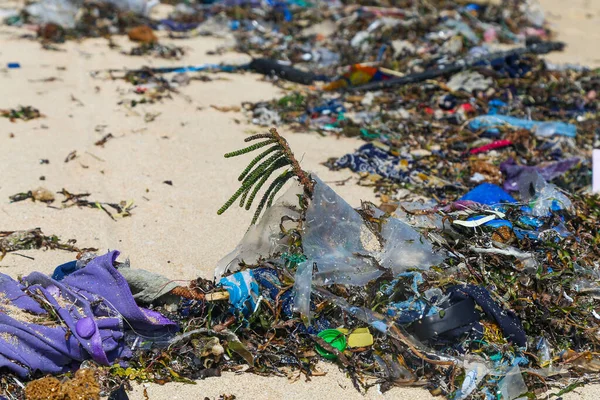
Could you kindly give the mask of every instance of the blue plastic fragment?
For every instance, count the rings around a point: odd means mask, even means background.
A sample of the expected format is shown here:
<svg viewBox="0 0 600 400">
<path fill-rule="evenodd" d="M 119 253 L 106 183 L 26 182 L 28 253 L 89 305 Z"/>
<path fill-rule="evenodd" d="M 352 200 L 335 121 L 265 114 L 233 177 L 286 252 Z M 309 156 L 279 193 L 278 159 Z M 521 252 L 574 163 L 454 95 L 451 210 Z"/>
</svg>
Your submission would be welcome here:
<svg viewBox="0 0 600 400">
<path fill-rule="evenodd" d="M 468 11 L 479 11 L 481 8 L 481 6 L 477 4 L 472 3 L 465 6 L 465 10 Z"/>
<path fill-rule="evenodd" d="M 168 19 L 163 19 L 158 22 L 164 27 L 165 27 L 169 30 L 175 32 L 187 32 L 196 28 L 199 26 L 199 23 L 185 23 Z"/>
<path fill-rule="evenodd" d="M 75 260 L 60 265 L 56 267 L 52 275 L 52 279 L 59 281 L 61 281 L 65 277 L 69 275 L 77 270 L 77 261 Z"/>
<path fill-rule="evenodd" d="M 377 59 L 377 61 L 381 61 L 382 60 L 384 55 L 387 48 L 387 47 L 385 44 L 381 46 L 378 52 Z"/>
<path fill-rule="evenodd" d="M 486 222 L 482 225 L 488 227 L 495 229 L 505 226 L 511 229 L 513 228 L 513 226 L 511 222 L 507 220 L 504 220 L 497 219 Z M 467 220 L 470 221 L 475 221 L 480 219 L 486 217 L 486 215 L 479 215 L 477 216 L 473 216 L 468 218 Z"/>
<path fill-rule="evenodd" d="M 234 310 L 253 313 L 258 300 L 259 288 L 251 270 L 244 270 L 220 279 L 219 284 L 221 286 L 227 290 L 229 294 L 229 302 Z"/>
<path fill-rule="evenodd" d="M 521 240 L 525 238 L 526 237 L 533 240 L 538 240 L 539 238 L 539 233 L 535 231 L 521 229 L 519 228 L 514 228 L 513 231 L 518 239 Z"/>
<path fill-rule="evenodd" d="M 529 120 L 503 115 L 483 115 L 474 118 L 469 124 L 470 129 L 474 130 L 491 129 L 506 125 L 516 128 L 526 129 L 532 131 L 543 124 L 544 128 L 547 129 L 551 127 L 553 134 L 571 137 L 576 137 L 576 127 L 575 125 L 558 121 L 537 121 Z"/>
<path fill-rule="evenodd" d="M 8 69 L 19 69 L 21 67 L 20 64 L 21 63 L 8 63 L 7 66 Z"/>
<path fill-rule="evenodd" d="M 495 115 L 501 113 L 501 112 L 504 108 L 508 106 L 508 104 L 500 100 L 495 99 L 488 101 L 488 107 L 489 107 L 488 111 L 488 115 Z"/>
<path fill-rule="evenodd" d="M 342 103 L 338 99 L 334 99 L 326 102 L 316 107 L 308 109 L 308 113 L 338 113 L 345 112 L 346 110 Z"/>
<path fill-rule="evenodd" d="M 411 296 L 407 300 L 388 304 L 385 314 L 394 319 L 396 323 L 404 325 L 409 324 L 420 318 L 438 313 L 439 309 L 423 300 Z M 407 271 L 398 275 L 398 278 L 385 285 L 381 289 L 382 293 L 388 296 L 392 295 L 400 277 L 409 278 L 413 278 L 410 286 L 414 294 L 419 296 L 418 286 L 424 282 L 422 274 L 416 271 Z"/>
<path fill-rule="evenodd" d="M 490 206 L 505 203 L 516 203 L 516 200 L 509 194 L 497 185 L 489 183 L 482 183 L 465 194 L 458 200 L 465 201 L 471 201 Z"/>
<path fill-rule="evenodd" d="M 430 316 L 438 313 L 439 309 L 435 306 L 429 304 L 422 300 L 411 297 L 404 301 L 389 304 L 386 310 L 386 314 L 394 319 L 396 323 L 403 325 L 409 324 L 420 318 Z"/>
<path fill-rule="evenodd" d="M 493 220 L 484 224 L 484 225 L 492 228 L 497 229 L 501 227 L 507 227 L 512 230 L 513 226 L 511 222 L 506 220 Z"/>
<path fill-rule="evenodd" d="M 387 333 L 387 329 L 388 329 L 387 325 L 382 321 L 373 321 L 372 323 L 371 321 L 371 326 L 380 332 L 385 333 Z"/>
<path fill-rule="evenodd" d="M 550 209 L 552 211 L 559 211 L 564 209 L 564 207 L 562 203 L 558 200 L 553 198 Z"/>
<path fill-rule="evenodd" d="M 243 69 L 247 67 L 247 65 L 236 66 L 232 65 L 208 64 L 202 64 L 195 66 L 191 66 L 183 67 L 169 72 L 177 73 L 192 72 L 199 72 L 209 70 L 215 70 L 225 72 L 231 72 L 235 71 L 239 69 Z"/>
<path fill-rule="evenodd" d="M 529 216 L 522 216 L 519 218 L 519 222 L 523 223 L 525 225 L 530 226 L 534 228 L 538 228 L 542 226 L 544 223 L 539 219 L 535 217 Z"/>
</svg>

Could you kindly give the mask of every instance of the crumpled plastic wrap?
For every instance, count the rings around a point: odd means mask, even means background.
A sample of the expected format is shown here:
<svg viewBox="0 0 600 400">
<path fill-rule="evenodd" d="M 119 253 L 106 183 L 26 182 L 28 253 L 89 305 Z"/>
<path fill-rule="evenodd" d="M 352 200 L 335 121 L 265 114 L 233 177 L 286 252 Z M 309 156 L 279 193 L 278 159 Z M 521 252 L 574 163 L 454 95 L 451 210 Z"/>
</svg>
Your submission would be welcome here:
<svg viewBox="0 0 600 400">
<path fill-rule="evenodd" d="M 470 93 L 476 90 L 483 91 L 487 90 L 493 83 L 492 78 L 487 78 L 477 72 L 471 71 L 464 71 L 457 74 L 453 75 L 447 84 L 448 88 L 455 92 L 461 90 L 463 90 Z"/>
<path fill-rule="evenodd" d="M 83 0 L 43 0 L 39 2 L 34 3 L 26 7 L 26 11 L 40 23 L 45 24 L 52 23 L 63 27 L 69 29 L 75 28 L 79 11 L 83 4 Z M 149 15 L 151 9 L 160 2 L 157 0 L 101 0 L 100 2 L 111 4 L 120 10 L 126 12 L 132 12 L 136 14 L 145 16 Z"/>
<path fill-rule="evenodd" d="M 519 398 L 528 391 L 527 387 L 523 379 L 520 368 L 517 364 L 516 366 L 511 367 L 506 374 L 498 384 L 499 391 L 501 392 L 503 399 L 509 400 L 513 400 Z"/>
<path fill-rule="evenodd" d="M 244 270 L 220 279 L 219 285 L 226 289 L 229 294 L 229 301 L 233 309 L 248 312 L 254 312 L 256 306 L 258 302 L 259 292 L 259 288 L 253 274 L 252 270 Z"/>
<path fill-rule="evenodd" d="M 412 227 L 406 223 L 396 218 L 388 218 L 386 222 L 383 226 L 382 235 L 386 242 L 383 250 L 379 256 L 380 264 L 385 268 L 391 269 L 395 275 L 399 274 L 410 268 L 426 269 L 443 261 L 443 255 L 439 253 L 435 253 L 430 242 L 422 235 Z"/>
<path fill-rule="evenodd" d="M 392 217 L 386 218 L 381 231 L 381 239 L 368 227 L 361 215 L 316 176 L 311 176 L 316 182 L 312 200 L 307 210 L 302 239 L 303 250 L 307 260 L 299 265 L 296 274 L 294 307 L 305 319 L 309 318 L 311 280 L 315 285 L 322 286 L 334 284 L 343 284 L 361 286 L 379 277 L 387 270 L 391 270 L 394 277 L 410 268 L 426 269 L 444 260 L 442 255 L 434 252 L 431 243 L 417 231 L 405 222 Z M 376 218 L 383 217 L 383 212 L 371 206 L 369 212 Z"/>
<path fill-rule="evenodd" d="M 132 292 L 134 299 L 138 302 L 144 304 L 177 304 L 179 297 L 169 293 L 174 289 L 180 285 L 179 282 L 173 280 L 156 273 L 140 269 L 135 269 L 121 266 L 118 270 L 121 275 L 125 278 Z"/>
<path fill-rule="evenodd" d="M 309 265 L 317 262 L 318 270 L 314 276 L 315 283 L 321 285 L 340 284 L 363 285 L 380 276 L 384 272 L 377 268 L 373 261 L 363 256 L 373 255 L 381 250 L 381 246 L 375 234 L 367 227 L 359 213 L 356 211 L 328 186 L 313 175 L 313 179 L 317 182 L 311 203 L 306 212 L 306 219 L 302 236 L 303 249 Z"/>
<path fill-rule="evenodd" d="M 45 0 L 32 4 L 26 7 L 27 13 L 34 17 L 39 23 L 46 24 L 51 23 L 70 29 L 74 28 L 76 24 L 76 16 L 83 2 L 70 0 Z"/>
<path fill-rule="evenodd" d="M 102 0 L 103 2 L 114 5 L 117 8 L 122 11 L 128 12 L 132 12 L 138 15 L 148 16 L 152 8 L 158 4 L 159 4 L 159 0 Z"/>
<path fill-rule="evenodd" d="M 482 382 L 484 377 L 489 373 L 489 369 L 484 359 L 478 356 L 470 356 L 465 358 L 464 362 L 465 376 L 461 387 L 455 395 L 454 400 L 462 400 L 467 398 L 478 386 Z"/>
<path fill-rule="evenodd" d="M 549 215 L 553 211 L 570 208 L 572 204 L 570 200 L 556 185 L 546 182 L 539 172 L 533 170 L 524 171 L 519 177 L 516 185 L 521 195 L 521 199 L 530 203 L 532 210 L 532 215 L 540 217 Z"/>
<path fill-rule="evenodd" d="M 287 240 L 281 233 L 280 225 L 283 217 L 288 217 L 295 220 L 299 218 L 300 214 L 297 209 L 298 203 L 298 195 L 303 194 L 303 188 L 295 182 L 264 214 L 261 218 L 258 224 L 251 226 L 235 249 L 219 261 L 215 269 L 215 277 L 220 279 L 226 272 L 233 271 L 237 271 L 239 263 L 243 262 L 249 264 L 255 263 L 262 257 L 266 257 L 277 252 L 284 252 L 288 245 Z"/>
</svg>

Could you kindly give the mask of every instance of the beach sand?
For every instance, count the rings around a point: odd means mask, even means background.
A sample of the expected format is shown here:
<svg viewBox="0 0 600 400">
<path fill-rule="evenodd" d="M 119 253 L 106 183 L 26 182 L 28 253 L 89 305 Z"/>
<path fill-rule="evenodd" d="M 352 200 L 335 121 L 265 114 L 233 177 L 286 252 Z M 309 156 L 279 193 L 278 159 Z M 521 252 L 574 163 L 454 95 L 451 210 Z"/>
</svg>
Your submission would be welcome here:
<svg viewBox="0 0 600 400">
<path fill-rule="evenodd" d="M 116 103 L 132 97 L 128 83 L 91 77 L 89 72 L 101 69 L 180 65 L 222 61 L 243 62 L 247 56 L 233 53 L 210 57 L 207 53 L 228 40 L 202 37 L 184 41 L 188 51 L 182 61 L 168 61 L 152 58 L 127 56 L 108 48 L 107 40 L 97 39 L 65 43 L 59 52 L 43 50 L 38 42 L 21 37 L 27 30 L 0 26 L 0 69 L 10 62 L 20 62 L 21 69 L 0 70 L 0 109 L 28 105 L 38 108 L 46 117 L 26 122 L 0 118 L 0 230 L 18 230 L 39 227 L 47 234 L 55 234 L 64 239 L 77 239 L 77 246 L 121 250 L 121 259 L 130 258 L 132 267 L 151 270 L 183 282 L 202 276 L 212 278 L 215 263 L 235 247 L 249 224 L 252 215 L 234 206 L 221 217 L 215 212 L 237 188 L 237 173 L 249 161 L 243 157 L 225 160 L 223 153 L 242 147 L 244 137 L 261 129 L 247 124 L 242 113 L 217 111 L 209 106 L 236 106 L 245 101 L 268 100 L 280 95 L 280 90 L 254 74 L 238 75 L 218 74 L 221 79 L 210 82 L 195 81 L 173 97 L 154 104 L 142 104 L 130 109 Z M 430 399 L 429 391 L 417 388 L 396 388 L 382 396 L 374 387 L 366 396 L 358 393 L 334 364 L 322 364 L 326 377 L 315 377 L 308 383 L 303 376 L 294 382 L 285 378 L 226 373 L 222 377 L 207 379 L 196 384 L 134 385 L 131 399 L 144 399 L 144 388 L 151 399 L 211 399 L 223 394 L 234 394 L 237 399 L 287 399 L 304 398 L 327 399 L 397 398 Z M 569 45 L 564 53 L 548 57 L 553 61 L 600 66 L 599 38 L 600 2 L 593 0 L 570 1 L 568 9 L 560 0 L 543 0 L 543 5 L 561 40 Z M 320 164 L 328 158 L 352 151 L 362 143 L 357 140 L 287 132 L 284 128 L 279 131 L 285 135 L 305 168 L 316 173 L 355 207 L 363 200 L 376 200 L 371 189 L 355 185 L 354 176 L 348 171 L 332 172 Z M 113 221 L 102 211 L 86 208 L 57 209 L 29 201 L 9 204 L 7 196 L 39 187 L 56 192 L 64 188 L 71 192 L 89 192 L 93 200 L 109 202 L 133 200 L 137 206 L 130 217 Z M 21 252 L 34 260 L 10 253 L 0 263 L 0 272 L 16 277 L 34 271 L 49 273 L 59 264 L 73 259 L 74 253 L 41 250 Z M 590 398 L 599 396 L 600 386 L 589 386 L 564 398 Z M 116 137 L 101 147 L 93 144 L 109 132 Z M 133 46 L 125 37 L 114 40 L 126 49 Z M 153 122 L 143 122 L 146 113 L 160 113 Z M 78 157 L 65 164 L 65 157 L 74 150 Z M 333 183 L 351 177 L 345 184 Z M 50 164 L 41 164 L 40 159 L 48 159 Z"/>
</svg>

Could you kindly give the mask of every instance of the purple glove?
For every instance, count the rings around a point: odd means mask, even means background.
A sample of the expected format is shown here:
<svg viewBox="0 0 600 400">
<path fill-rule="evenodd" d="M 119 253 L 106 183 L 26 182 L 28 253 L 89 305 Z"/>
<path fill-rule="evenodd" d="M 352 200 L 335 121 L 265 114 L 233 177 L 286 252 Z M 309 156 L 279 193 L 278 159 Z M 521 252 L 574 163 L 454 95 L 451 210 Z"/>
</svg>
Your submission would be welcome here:
<svg viewBox="0 0 600 400">
<path fill-rule="evenodd" d="M 155 338 L 159 336 L 170 335 L 178 330 L 177 325 L 156 312 L 138 307 L 125 280 L 112 265 L 120 253 L 114 251 L 92 260 L 86 267 L 75 272 L 59 283 L 36 271 L 23 279 L 26 288 L 6 275 L 0 275 L 0 367 L 6 367 L 23 378 L 35 371 L 46 373 L 60 373 L 77 366 L 81 361 L 90 358 L 103 365 L 108 365 L 116 359 L 132 356 L 123 339 L 125 330 L 131 330 L 139 336 Z M 42 308 L 42 304 L 60 319 L 48 324 L 48 313 Z M 43 325 L 39 324 L 43 320 L 47 322 Z"/>
</svg>

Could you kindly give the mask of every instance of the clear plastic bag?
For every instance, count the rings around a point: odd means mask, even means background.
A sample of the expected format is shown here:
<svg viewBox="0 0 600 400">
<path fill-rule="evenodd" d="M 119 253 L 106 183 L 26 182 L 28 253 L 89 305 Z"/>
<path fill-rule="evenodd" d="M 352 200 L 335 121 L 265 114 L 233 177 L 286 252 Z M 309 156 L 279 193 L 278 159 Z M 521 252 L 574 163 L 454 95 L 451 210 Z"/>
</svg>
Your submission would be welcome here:
<svg viewBox="0 0 600 400">
<path fill-rule="evenodd" d="M 261 218 L 258 224 L 251 226 L 235 249 L 218 262 L 215 271 L 215 277 L 219 278 L 229 271 L 234 271 L 238 269 L 238 264 L 243 261 L 248 264 L 252 264 L 257 262 L 259 258 L 266 257 L 277 252 L 284 252 L 288 245 L 287 239 L 282 235 L 280 227 L 281 221 L 284 216 L 294 219 L 298 219 L 300 215 L 296 208 L 298 204 L 298 195 L 303 193 L 303 188 L 295 182 L 265 213 Z"/>
<path fill-rule="evenodd" d="M 299 265 L 296 273 L 295 296 L 295 308 L 305 319 L 309 318 L 310 295 L 313 283 L 318 286 L 337 284 L 361 286 L 381 276 L 386 269 L 397 275 L 411 268 L 427 269 L 443 260 L 443 255 L 435 253 L 429 240 L 405 222 L 392 217 L 385 218 L 382 211 L 371 206 L 367 211 L 376 218 L 384 218 L 380 238 L 367 225 L 360 214 L 317 177 L 312 175 L 316 183 L 312 200 L 307 210 L 302 238 L 303 248 L 307 261 Z"/>
</svg>

